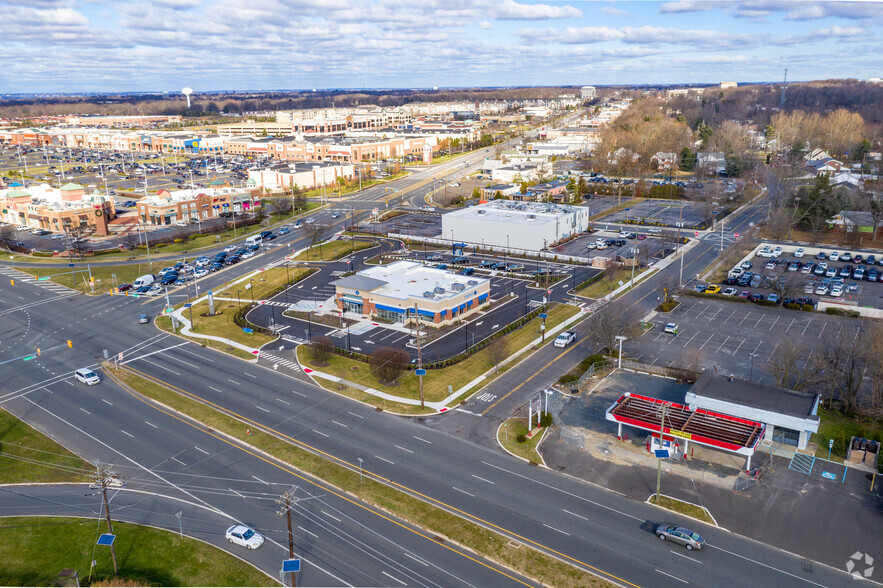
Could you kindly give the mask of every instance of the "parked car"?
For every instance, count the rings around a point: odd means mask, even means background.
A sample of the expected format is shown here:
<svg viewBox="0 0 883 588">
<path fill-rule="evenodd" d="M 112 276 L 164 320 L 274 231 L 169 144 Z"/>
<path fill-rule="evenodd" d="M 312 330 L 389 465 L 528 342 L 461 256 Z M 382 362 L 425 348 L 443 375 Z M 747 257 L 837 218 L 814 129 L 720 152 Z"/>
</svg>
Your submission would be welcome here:
<svg viewBox="0 0 883 588">
<path fill-rule="evenodd" d="M 737 290 L 735 288 L 729 287 L 728 287 L 721 292 L 721 294 L 729 296 L 734 296 L 737 294 Z"/>
<path fill-rule="evenodd" d="M 656 534 L 661 540 L 669 540 L 679 544 L 685 546 L 687 550 L 700 550 L 706 541 L 698 534 L 684 527 L 671 524 L 665 524 L 657 527 Z"/>
<path fill-rule="evenodd" d="M 843 293 L 843 287 L 839 284 L 834 284 L 831 288 L 830 295 L 836 297 L 840 297 Z"/>
<path fill-rule="evenodd" d="M 805 249 L 801 247 L 795 250 L 794 255 L 796 258 L 800 258 L 804 257 L 805 253 Z"/>
<path fill-rule="evenodd" d="M 425 258 L 429 261 L 442 261 L 442 256 L 437 254 L 431 254 Z"/>
<path fill-rule="evenodd" d="M 751 269 L 753 265 L 751 261 L 743 261 L 740 266 L 743 270 L 747 270 Z"/>
<path fill-rule="evenodd" d="M 779 246 L 778 246 L 774 248 L 772 252 L 772 256 L 778 258 L 783 252 L 783 248 Z"/>
<path fill-rule="evenodd" d="M 483 260 L 479 265 L 479 267 L 484 268 L 490 268 L 494 266 L 496 262 L 489 260 Z"/>
<path fill-rule="evenodd" d="M 672 322 L 667 324 L 664 328 L 664 332 L 677 335 L 679 330 L 679 327 L 677 323 Z"/>
<path fill-rule="evenodd" d="M 709 285 L 705 288 L 704 293 L 712 294 L 716 294 L 721 292 L 721 287 L 718 285 L 712 284 L 710 285 Z"/>
<path fill-rule="evenodd" d="M 448 269 L 448 265 L 443 263 L 435 265 L 435 269 L 446 270 Z"/>
<path fill-rule="evenodd" d="M 758 293 L 754 293 L 749 296 L 748 300 L 751 302 L 757 302 L 764 299 L 763 295 Z"/>
<path fill-rule="evenodd" d="M 767 301 L 777 304 L 779 301 L 779 296 L 775 293 L 770 293 L 767 298 Z"/>
<path fill-rule="evenodd" d="M 825 295 L 827 294 L 828 290 L 828 284 L 825 282 L 819 282 L 816 287 L 815 292 L 815 294 L 820 296 Z"/>
<path fill-rule="evenodd" d="M 833 251 L 829 253 L 828 258 L 831 261 L 838 261 L 840 257 L 840 255 L 837 251 Z"/>
<path fill-rule="evenodd" d="M 467 267 L 460 271 L 460 274 L 466 276 L 470 276 L 474 274 L 475 273 L 475 269 L 470 267 Z"/>
</svg>

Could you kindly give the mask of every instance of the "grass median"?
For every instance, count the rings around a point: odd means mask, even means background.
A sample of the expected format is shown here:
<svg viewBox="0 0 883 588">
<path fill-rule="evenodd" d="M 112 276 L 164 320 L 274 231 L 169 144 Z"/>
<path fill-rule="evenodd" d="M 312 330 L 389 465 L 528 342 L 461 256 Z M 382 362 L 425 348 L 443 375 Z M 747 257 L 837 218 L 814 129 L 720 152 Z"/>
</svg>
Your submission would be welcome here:
<svg viewBox="0 0 883 588">
<path fill-rule="evenodd" d="M 430 402 L 439 402 L 449 395 L 448 388 L 457 391 L 480 375 L 497 367 L 498 361 L 525 347 L 541 335 L 540 327 L 543 322 L 541 318 L 534 318 L 525 325 L 503 337 L 502 352 L 489 346 L 452 365 L 443 368 L 427 370 L 427 374 L 423 377 L 424 399 Z M 327 360 L 327 365 L 313 365 L 308 346 L 301 346 L 297 349 L 299 362 L 303 365 L 395 396 L 414 400 L 419 399 L 419 378 L 411 369 L 392 384 L 381 382 L 377 376 L 373 375 L 368 364 L 358 360 L 332 354 Z M 581 311 L 578 307 L 562 304 L 552 304 L 546 320 L 547 331 Z M 391 408 L 390 402 L 358 391 L 359 399 L 370 404 L 384 408 Z M 408 413 L 421 412 L 418 405 L 397 404 L 394 410 Z M 491 379 L 505 372 L 508 366 L 502 366 L 498 372 L 490 374 Z M 548 336 L 545 343 L 551 342 L 554 337 Z M 484 379 L 482 385 L 488 382 Z"/>
<path fill-rule="evenodd" d="M 654 494 L 649 500 L 650 503 L 670 511 L 679 513 L 696 519 L 716 526 L 716 523 L 705 508 L 666 496 Z"/>
<path fill-rule="evenodd" d="M 93 466 L 0 407 L 0 484 L 33 483 L 89 482 L 95 470 Z M 5 585 L 0 575 L 0 585 Z"/>
<path fill-rule="evenodd" d="M 59 572 L 66 568 L 78 571 L 80 586 L 279 586 L 276 581 L 252 566 L 211 545 L 171 532 L 144 526 L 114 521 L 115 545 L 120 574 L 114 576 L 110 550 L 106 547 L 94 548 L 98 535 L 105 532 L 104 522 L 93 519 L 50 517 L 11 517 L 0 520 L 0 550 L 4 555 L 0 578 L 0 586 L 55 586 Z"/>
<path fill-rule="evenodd" d="M 540 433 L 522 442 L 517 441 L 520 435 L 526 435 L 529 431 L 523 418 L 510 418 L 499 427 L 498 432 L 498 440 L 503 447 L 512 454 L 538 464 L 543 464 L 544 461 L 537 450 L 538 445 L 548 430 L 548 427 L 544 428 Z"/>
<path fill-rule="evenodd" d="M 323 492 L 333 491 L 337 488 L 440 536 L 454 541 L 525 576 L 533 578 L 545 585 L 558 587 L 607 586 L 611 584 L 552 557 L 513 541 L 509 538 L 368 477 L 361 477 L 357 468 L 346 467 L 338 462 L 325 459 L 278 436 L 263 432 L 251 425 L 251 435 L 246 435 L 247 424 L 205 404 L 138 375 L 126 368 L 111 370 L 114 376 L 138 392 L 178 411 L 215 430 L 223 432 L 252 446 L 291 466 L 327 482 L 334 488 L 318 485 Z"/>
<path fill-rule="evenodd" d="M 297 255 L 294 259 L 296 261 L 326 261 L 339 259 L 357 251 L 377 246 L 377 242 L 349 239 L 345 240 L 337 240 L 318 244 L 308 248 Z"/>
</svg>

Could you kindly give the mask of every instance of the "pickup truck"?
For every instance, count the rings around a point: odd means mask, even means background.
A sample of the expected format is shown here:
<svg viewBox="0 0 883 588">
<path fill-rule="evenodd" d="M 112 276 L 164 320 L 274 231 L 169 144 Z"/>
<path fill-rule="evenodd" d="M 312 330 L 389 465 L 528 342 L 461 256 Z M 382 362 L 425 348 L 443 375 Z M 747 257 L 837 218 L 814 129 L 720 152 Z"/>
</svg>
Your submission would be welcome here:
<svg viewBox="0 0 883 588">
<path fill-rule="evenodd" d="M 576 332 L 568 331 L 560 334 L 554 341 L 553 346 L 562 348 L 565 347 L 576 339 Z"/>
</svg>

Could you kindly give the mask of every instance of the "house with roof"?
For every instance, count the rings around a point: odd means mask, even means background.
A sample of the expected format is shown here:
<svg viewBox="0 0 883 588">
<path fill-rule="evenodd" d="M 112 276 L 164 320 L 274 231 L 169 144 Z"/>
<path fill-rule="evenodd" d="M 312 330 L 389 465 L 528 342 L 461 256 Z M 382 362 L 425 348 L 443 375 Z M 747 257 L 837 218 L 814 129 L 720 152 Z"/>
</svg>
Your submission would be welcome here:
<svg viewBox="0 0 883 588">
<path fill-rule="evenodd" d="M 821 149 L 817 148 L 804 155 L 804 160 L 808 162 L 820 160 L 824 160 L 831 159 L 831 156 L 825 151 Z"/>
<path fill-rule="evenodd" d="M 862 211 L 843 210 L 827 221 L 831 225 L 841 227 L 847 232 L 855 231 L 862 232 L 874 232 L 874 221 L 873 216 L 870 212 Z M 883 217 L 876 223 L 878 229 L 883 226 Z"/>
<path fill-rule="evenodd" d="M 820 173 L 835 173 L 840 171 L 845 168 L 844 164 L 841 162 L 832 158 L 825 158 L 823 159 L 818 159 L 807 161 L 806 165 L 811 171 L 817 175 Z"/>
<path fill-rule="evenodd" d="M 677 167 L 677 154 L 670 152 L 657 152 L 651 157 L 650 161 L 651 167 L 654 167 L 659 170 L 669 171 Z"/>
<path fill-rule="evenodd" d="M 720 152 L 697 152 L 696 168 L 708 173 L 719 175 L 726 173 L 726 159 L 724 153 Z"/>
<path fill-rule="evenodd" d="M 498 193 L 503 197 L 507 197 L 518 192 L 519 186 L 507 183 L 495 183 L 497 184 L 492 184 L 480 189 L 481 199 L 490 200 L 496 197 Z"/>
</svg>

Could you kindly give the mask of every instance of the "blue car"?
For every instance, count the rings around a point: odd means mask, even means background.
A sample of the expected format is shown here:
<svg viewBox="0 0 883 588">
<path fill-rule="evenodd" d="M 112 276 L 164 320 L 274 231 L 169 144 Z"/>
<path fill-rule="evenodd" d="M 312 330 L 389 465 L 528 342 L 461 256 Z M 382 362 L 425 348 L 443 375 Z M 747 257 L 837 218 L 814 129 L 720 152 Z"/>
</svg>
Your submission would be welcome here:
<svg viewBox="0 0 883 588">
<path fill-rule="evenodd" d="M 435 267 L 435 269 L 439 269 L 444 270 L 448 269 L 448 265 L 443 263 L 441 264 L 437 264 Z"/>
</svg>

